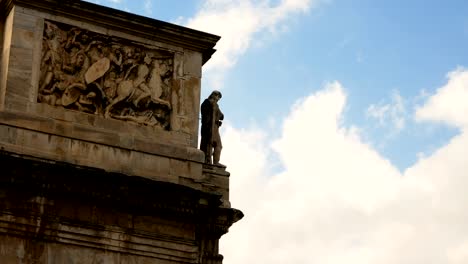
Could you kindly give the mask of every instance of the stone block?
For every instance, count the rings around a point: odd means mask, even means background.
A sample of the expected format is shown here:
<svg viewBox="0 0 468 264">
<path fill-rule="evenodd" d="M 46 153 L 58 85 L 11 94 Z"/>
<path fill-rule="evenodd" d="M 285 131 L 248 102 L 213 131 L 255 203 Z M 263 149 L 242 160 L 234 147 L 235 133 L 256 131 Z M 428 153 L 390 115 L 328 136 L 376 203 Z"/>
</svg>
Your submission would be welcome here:
<svg viewBox="0 0 468 264">
<path fill-rule="evenodd" d="M 174 221 L 152 216 L 136 216 L 134 219 L 134 228 L 142 231 L 150 233 L 155 233 L 164 236 L 178 237 L 180 239 L 185 239 L 189 243 L 194 242 L 196 238 L 195 225 L 187 223 L 179 222 L 175 223 Z M 182 250 L 189 251 L 193 250 L 192 246 L 188 245 L 180 248 Z"/>
<path fill-rule="evenodd" d="M 193 77 L 201 78 L 202 60 L 202 55 L 198 52 L 191 51 L 186 49 L 185 51 L 184 49 L 184 74 Z"/>
<path fill-rule="evenodd" d="M 11 46 L 32 50 L 33 49 L 34 41 L 34 37 L 35 31 L 33 30 L 29 30 L 17 27 L 13 33 Z"/>
<path fill-rule="evenodd" d="M 5 103 L 8 103 L 9 97 L 17 97 L 24 98 L 25 102 L 29 101 L 29 95 L 32 91 L 31 90 L 32 57 L 33 54 L 32 49 L 9 46 L 10 52 L 8 66 L 8 71 L 6 80 L 5 95 Z"/>
<path fill-rule="evenodd" d="M 15 11 L 14 16 L 14 20 L 13 25 L 15 29 L 15 31 L 18 30 L 22 29 L 27 31 L 34 32 L 37 28 L 41 20 L 41 17 L 37 15 L 37 13 L 33 15 L 24 13 L 24 8 L 16 8 Z"/>
<path fill-rule="evenodd" d="M 133 165 L 134 169 L 138 174 L 143 175 L 152 175 L 149 177 L 156 178 L 161 177 L 166 178 L 169 174 L 169 158 L 163 157 L 155 157 L 150 155 L 146 155 L 142 154 L 143 155 L 133 155 L 132 157 L 131 164 Z"/>
<path fill-rule="evenodd" d="M 183 83 L 183 92 L 185 100 L 183 105 L 184 111 L 183 109 L 184 116 L 179 116 L 180 130 L 191 135 L 190 145 L 197 148 L 198 140 L 198 136 L 200 105 L 201 79 L 196 77 L 186 77 Z"/>
<path fill-rule="evenodd" d="M 10 97 L 22 98 L 22 101 L 27 102 L 29 101 L 30 83 L 31 70 L 19 69 L 10 66 L 7 82 L 7 91 L 6 89 L 7 102 Z"/>
<path fill-rule="evenodd" d="M 171 159 L 170 160 L 170 175 L 178 177 L 187 177 L 189 173 L 189 163 L 181 160 Z"/>
<path fill-rule="evenodd" d="M 6 144 L 15 144 L 18 136 L 17 133 L 18 130 L 12 127 L 4 126 L 0 126 L 0 142 L 4 142 Z"/>
<path fill-rule="evenodd" d="M 14 69 L 19 70 L 28 71 L 29 75 L 32 68 L 32 64 L 33 50 L 30 48 L 25 48 L 12 45 L 10 47 L 9 69 L 9 70 Z M 13 36 L 15 35 L 17 34 L 13 34 Z"/>
<path fill-rule="evenodd" d="M 184 77 L 184 53 L 182 52 L 175 52 L 174 55 L 174 67 L 175 71 L 174 72 L 176 75 L 176 80 Z"/>
</svg>

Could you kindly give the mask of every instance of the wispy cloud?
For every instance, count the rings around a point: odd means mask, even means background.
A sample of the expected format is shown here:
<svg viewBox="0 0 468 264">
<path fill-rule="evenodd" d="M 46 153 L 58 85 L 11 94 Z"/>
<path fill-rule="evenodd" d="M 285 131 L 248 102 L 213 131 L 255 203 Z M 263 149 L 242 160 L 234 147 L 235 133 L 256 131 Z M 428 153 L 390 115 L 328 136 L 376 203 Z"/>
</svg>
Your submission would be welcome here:
<svg viewBox="0 0 468 264">
<path fill-rule="evenodd" d="M 222 37 L 216 47 L 217 51 L 209 62 L 204 67 L 204 71 L 209 72 L 208 77 L 211 88 L 221 88 L 224 76 L 227 70 L 233 67 L 241 55 L 245 53 L 252 44 L 252 40 L 256 33 L 264 31 L 274 32 L 283 31 L 286 23 L 293 17 L 306 12 L 319 1 L 315 0 L 284 0 L 280 1 L 264 0 L 260 1 L 252 0 L 234 0 L 230 1 L 222 0 L 205 0 L 201 8 L 193 18 L 187 19 L 184 25 L 193 28 L 219 35 Z"/>
<path fill-rule="evenodd" d="M 145 14 L 150 15 L 152 15 L 152 0 L 145 0 L 144 3 Z"/>
<path fill-rule="evenodd" d="M 397 133 L 401 131 L 405 127 L 406 115 L 407 115 L 406 111 L 405 102 L 397 90 L 393 90 L 391 98 L 391 102 L 389 103 L 382 102 L 377 104 L 371 104 L 368 108 L 366 112 L 366 116 L 377 120 L 379 125 L 387 128 L 391 128 L 391 133 Z"/>
</svg>

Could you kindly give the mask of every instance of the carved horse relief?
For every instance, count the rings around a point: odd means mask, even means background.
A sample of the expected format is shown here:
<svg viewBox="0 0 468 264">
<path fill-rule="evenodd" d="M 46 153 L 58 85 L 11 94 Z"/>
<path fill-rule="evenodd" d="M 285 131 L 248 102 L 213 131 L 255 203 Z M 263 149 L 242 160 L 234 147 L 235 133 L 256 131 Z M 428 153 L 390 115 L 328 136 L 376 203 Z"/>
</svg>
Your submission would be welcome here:
<svg viewBox="0 0 468 264">
<path fill-rule="evenodd" d="M 169 129 L 169 117 L 172 108 L 170 102 L 173 73 L 172 69 L 174 54 L 170 52 L 157 49 L 152 49 L 134 42 L 130 42 L 119 38 L 107 36 L 64 24 L 45 20 L 43 39 L 43 51 L 41 65 L 41 77 L 39 87 L 38 102 L 73 110 L 100 115 L 106 118 L 111 118 L 145 125 L 158 126 L 164 129 Z"/>
</svg>

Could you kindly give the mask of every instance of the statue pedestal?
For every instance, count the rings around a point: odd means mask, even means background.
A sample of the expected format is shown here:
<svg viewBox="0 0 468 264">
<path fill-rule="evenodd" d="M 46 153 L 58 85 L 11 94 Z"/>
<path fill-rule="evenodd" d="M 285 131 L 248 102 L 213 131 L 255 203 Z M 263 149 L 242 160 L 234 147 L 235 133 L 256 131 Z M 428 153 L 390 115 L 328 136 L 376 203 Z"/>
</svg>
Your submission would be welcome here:
<svg viewBox="0 0 468 264">
<path fill-rule="evenodd" d="M 201 67 L 212 55 L 219 37 L 209 34 L 81 1 L 41 0 L 0 0 L 1 27 L 0 68 L 0 162 L 2 169 L 0 176 L 0 238 L 2 263 L 222 263 L 217 246 L 219 239 L 234 222 L 242 218 L 242 213 L 229 206 L 229 174 L 224 169 L 203 164 L 204 154 L 197 148 L 201 74 Z"/>
</svg>

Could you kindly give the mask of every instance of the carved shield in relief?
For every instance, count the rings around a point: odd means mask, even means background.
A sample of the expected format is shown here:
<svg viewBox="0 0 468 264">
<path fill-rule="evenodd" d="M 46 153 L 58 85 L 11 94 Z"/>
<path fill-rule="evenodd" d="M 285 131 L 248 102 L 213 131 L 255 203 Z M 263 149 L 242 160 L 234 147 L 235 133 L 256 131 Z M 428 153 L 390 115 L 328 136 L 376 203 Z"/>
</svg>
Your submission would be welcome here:
<svg viewBox="0 0 468 264">
<path fill-rule="evenodd" d="M 87 84 L 89 84 L 104 76 L 105 73 L 109 70 L 110 66 L 110 60 L 106 57 L 104 57 L 99 60 L 90 66 L 86 72 L 85 76 L 85 80 Z"/>
<path fill-rule="evenodd" d="M 74 87 L 70 87 L 66 88 L 62 96 L 62 105 L 66 107 L 69 106 L 77 101 L 81 94 L 80 90 Z"/>
</svg>

